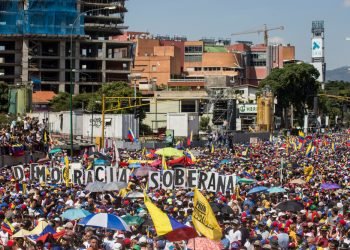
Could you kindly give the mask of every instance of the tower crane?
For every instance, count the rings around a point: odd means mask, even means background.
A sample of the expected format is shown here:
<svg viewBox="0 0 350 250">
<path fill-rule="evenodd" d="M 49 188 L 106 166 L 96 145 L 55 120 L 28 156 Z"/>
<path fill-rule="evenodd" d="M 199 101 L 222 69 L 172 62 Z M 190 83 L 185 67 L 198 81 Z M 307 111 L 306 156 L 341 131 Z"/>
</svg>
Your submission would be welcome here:
<svg viewBox="0 0 350 250">
<path fill-rule="evenodd" d="M 274 30 L 284 30 L 284 26 L 275 27 L 271 28 L 267 28 L 267 26 L 268 25 L 264 24 L 264 27 L 265 28 L 252 31 L 240 32 L 236 33 L 232 33 L 231 36 L 241 35 L 246 34 L 251 34 L 256 33 L 261 34 L 259 33 L 264 33 L 264 45 L 267 46 L 268 44 L 268 32 Z"/>
</svg>

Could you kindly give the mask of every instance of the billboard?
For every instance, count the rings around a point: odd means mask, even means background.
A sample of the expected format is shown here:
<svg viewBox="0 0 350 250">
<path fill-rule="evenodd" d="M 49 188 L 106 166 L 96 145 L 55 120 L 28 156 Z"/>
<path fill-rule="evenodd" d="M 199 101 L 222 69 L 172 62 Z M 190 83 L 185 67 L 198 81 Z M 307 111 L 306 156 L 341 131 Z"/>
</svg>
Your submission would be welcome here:
<svg viewBox="0 0 350 250">
<path fill-rule="evenodd" d="M 250 114 L 256 114 L 257 112 L 257 104 L 240 104 L 238 105 L 239 113 Z"/>
<path fill-rule="evenodd" d="M 166 143 L 171 144 L 174 142 L 174 130 L 172 129 L 167 129 L 166 131 L 166 135 L 165 137 Z"/>
<path fill-rule="evenodd" d="M 317 58 L 324 57 L 323 52 L 323 39 L 321 38 L 313 38 L 312 41 L 312 58 Z"/>
</svg>

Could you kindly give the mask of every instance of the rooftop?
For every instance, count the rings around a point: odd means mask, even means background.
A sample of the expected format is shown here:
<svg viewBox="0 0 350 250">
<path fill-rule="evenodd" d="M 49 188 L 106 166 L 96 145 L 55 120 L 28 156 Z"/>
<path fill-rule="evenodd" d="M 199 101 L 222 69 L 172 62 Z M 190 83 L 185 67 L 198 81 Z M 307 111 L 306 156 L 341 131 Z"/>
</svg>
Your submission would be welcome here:
<svg viewBox="0 0 350 250">
<path fill-rule="evenodd" d="M 47 104 L 57 95 L 52 91 L 35 91 L 37 92 L 33 92 L 32 98 L 32 102 L 37 104 L 39 103 L 43 104 Z"/>
</svg>

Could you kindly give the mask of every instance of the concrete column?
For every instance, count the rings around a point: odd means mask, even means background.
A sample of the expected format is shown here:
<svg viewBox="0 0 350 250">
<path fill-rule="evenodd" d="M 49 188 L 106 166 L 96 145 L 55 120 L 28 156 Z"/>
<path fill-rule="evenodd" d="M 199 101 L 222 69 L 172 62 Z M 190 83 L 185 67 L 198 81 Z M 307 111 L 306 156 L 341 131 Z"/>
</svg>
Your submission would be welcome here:
<svg viewBox="0 0 350 250">
<path fill-rule="evenodd" d="M 74 91 L 74 95 L 79 94 L 79 79 L 80 61 L 80 42 L 78 41 L 76 41 L 74 47 L 74 57 L 75 61 L 73 69 L 76 71 L 73 73 Z"/>
<path fill-rule="evenodd" d="M 308 115 L 304 115 L 304 133 L 307 134 L 308 128 Z"/>
<path fill-rule="evenodd" d="M 60 83 L 59 86 L 59 92 L 65 92 L 65 84 L 64 83 Z"/>
<path fill-rule="evenodd" d="M 79 94 L 79 84 L 76 84 L 75 82 L 74 87 L 74 95 L 75 95 Z"/>
<path fill-rule="evenodd" d="M 25 38 L 23 39 L 22 48 L 22 70 L 21 74 L 22 76 L 21 78 L 22 82 L 27 82 L 29 81 L 28 76 L 28 62 L 29 50 L 28 52 L 29 46 L 29 42 L 27 38 Z"/>
<path fill-rule="evenodd" d="M 102 71 L 101 69 L 102 77 L 102 83 L 105 83 L 106 81 L 106 43 L 104 40 L 102 43 Z"/>
</svg>

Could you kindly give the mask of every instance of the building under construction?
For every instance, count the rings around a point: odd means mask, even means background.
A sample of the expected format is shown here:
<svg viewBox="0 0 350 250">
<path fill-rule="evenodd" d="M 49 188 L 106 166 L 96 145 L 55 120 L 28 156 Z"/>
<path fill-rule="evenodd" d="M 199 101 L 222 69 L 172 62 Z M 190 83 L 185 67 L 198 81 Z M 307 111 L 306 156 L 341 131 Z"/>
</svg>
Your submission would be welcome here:
<svg viewBox="0 0 350 250">
<path fill-rule="evenodd" d="M 64 92 L 69 92 L 71 79 L 74 85 L 74 93 L 95 91 L 104 83 L 116 81 L 127 81 L 132 61 L 132 42 L 111 40 L 110 37 L 121 34 L 126 27 L 124 25 L 124 14 L 128 11 L 125 7 L 125 0 L 0 0 L 0 82 L 4 82 L 10 85 L 27 84 L 33 84 L 34 89 L 48 90 Z"/>
</svg>

